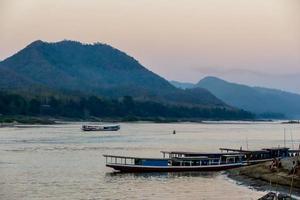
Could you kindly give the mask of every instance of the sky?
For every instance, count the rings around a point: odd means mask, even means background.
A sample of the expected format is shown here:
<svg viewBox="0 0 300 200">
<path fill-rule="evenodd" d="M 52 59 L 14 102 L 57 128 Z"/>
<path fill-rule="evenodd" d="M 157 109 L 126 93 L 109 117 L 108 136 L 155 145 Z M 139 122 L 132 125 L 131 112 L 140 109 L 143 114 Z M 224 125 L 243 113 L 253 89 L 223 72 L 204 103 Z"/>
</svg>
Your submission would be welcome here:
<svg viewBox="0 0 300 200">
<path fill-rule="evenodd" d="M 66 39 L 80 41 L 84 43 L 100 42 L 109 44 L 123 51 L 137 59 L 145 67 L 167 79 L 189 82 L 195 82 L 208 75 L 213 75 L 232 81 L 255 85 L 272 87 L 300 93 L 300 49 L 300 0 L 0 0 L 0 60 L 7 58 L 34 41 L 40 39 L 44 41 L 54 42 Z"/>
</svg>

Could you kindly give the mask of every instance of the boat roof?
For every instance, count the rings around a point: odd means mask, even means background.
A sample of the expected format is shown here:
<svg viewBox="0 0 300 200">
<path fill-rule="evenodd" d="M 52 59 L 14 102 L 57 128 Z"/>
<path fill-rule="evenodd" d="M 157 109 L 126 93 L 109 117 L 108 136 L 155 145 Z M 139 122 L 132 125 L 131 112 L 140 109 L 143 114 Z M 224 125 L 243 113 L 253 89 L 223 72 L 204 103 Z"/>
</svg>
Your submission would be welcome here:
<svg viewBox="0 0 300 200">
<path fill-rule="evenodd" d="M 85 124 L 82 126 L 121 126 L 118 124 Z"/>
<path fill-rule="evenodd" d="M 202 159 L 206 160 L 211 159 L 215 159 L 213 158 L 209 158 L 206 156 L 197 156 L 195 157 L 173 157 L 172 160 L 204 160 Z"/>
<path fill-rule="evenodd" d="M 219 152 L 207 153 L 209 152 L 196 152 L 180 151 L 161 151 L 161 153 L 174 154 L 190 155 L 224 155 L 224 154 L 228 155 L 232 155 L 241 154 L 237 152 L 226 153 L 228 152 L 225 153 Z"/>
<path fill-rule="evenodd" d="M 141 157 L 127 156 L 121 156 L 111 155 L 103 154 L 103 157 L 119 158 L 134 159 L 139 159 L 154 160 L 171 160 L 168 158 L 153 158 Z"/>
<path fill-rule="evenodd" d="M 247 154 L 248 153 L 257 153 L 255 154 L 264 153 L 269 153 L 271 151 L 287 151 L 290 149 L 286 147 L 273 147 L 271 148 L 264 148 L 260 150 L 248 150 L 238 149 L 224 148 L 220 148 L 221 151 L 225 151 L 238 152 Z"/>
<path fill-rule="evenodd" d="M 287 147 L 273 147 L 269 148 L 263 148 L 263 150 L 271 151 L 278 150 L 289 150 L 289 148 Z"/>
<path fill-rule="evenodd" d="M 223 148 L 218 148 L 222 151 L 229 151 L 239 153 L 269 153 L 269 151 L 263 149 L 261 150 L 247 150 L 239 149 Z"/>
<path fill-rule="evenodd" d="M 235 155 L 229 154 L 225 154 L 221 156 L 228 157 L 235 157 L 244 156 L 244 154 L 233 154 Z"/>
<path fill-rule="evenodd" d="M 226 155 L 221 155 L 221 156 L 216 158 L 216 157 L 214 158 L 206 156 L 199 156 L 183 157 L 173 157 L 172 160 L 211 160 L 220 159 L 220 157 L 239 157 L 244 155 L 242 154 L 228 154 L 230 155 L 224 154 Z"/>
</svg>

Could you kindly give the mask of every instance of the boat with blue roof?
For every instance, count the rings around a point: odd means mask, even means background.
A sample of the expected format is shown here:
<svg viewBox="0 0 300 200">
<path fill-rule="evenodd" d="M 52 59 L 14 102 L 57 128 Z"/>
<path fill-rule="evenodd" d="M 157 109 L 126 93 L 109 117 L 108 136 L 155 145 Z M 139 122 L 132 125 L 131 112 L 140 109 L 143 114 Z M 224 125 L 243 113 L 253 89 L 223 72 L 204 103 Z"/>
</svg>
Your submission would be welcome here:
<svg viewBox="0 0 300 200">
<path fill-rule="evenodd" d="M 243 161 L 242 159 L 243 155 L 238 153 L 218 154 L 206 154 L 195 156 L 189 156 L 184 152 L 173 154 L 173 152 L 163 152 L 163 158 L 149 158 L 133 157 L 125 156 L 103 155 L 106 159 L 106 166 L 118 171 L 125 172 L 172 172 L 195 171 L 220 171 L 234 168 L 239 167 L 244 165 Z"/>
<path fill-rule="evenodd" d="M 299 150 L 290 150 L 284 147 L 283 148 L 277 147 L 279 148 L 266 148 L 259 150 L 252 151 L 239 149 L 220 148 L 221 152 L 217 153 L 190 152 L 178 151 L 162 151 L 162 158 L 156 158 L 134 157 L 126 156 L 104 155 L 106 162 L 106 166 L 112 168 L 117 171 L 124 172 L 172 172 L 195 171 L 220 171 L 264 162 L 269 161 L 275 158 L 281 158 L 297 156 L 300 152 Z"/>
</svg>

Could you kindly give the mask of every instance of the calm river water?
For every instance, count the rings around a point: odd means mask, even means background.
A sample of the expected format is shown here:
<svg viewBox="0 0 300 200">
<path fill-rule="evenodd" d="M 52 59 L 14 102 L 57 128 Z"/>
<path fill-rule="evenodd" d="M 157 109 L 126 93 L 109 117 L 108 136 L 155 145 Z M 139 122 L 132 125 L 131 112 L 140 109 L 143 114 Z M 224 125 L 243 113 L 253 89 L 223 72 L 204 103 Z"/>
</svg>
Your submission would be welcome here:
<svg viewBox="0 0 300 200">
<path fill-rule="evenodd" d="M 160 156 L 160 150 L 217 151 L 219 147 L 241 148 L 247 148 L 247 140 L 249 149 L 283 146 L 284 128 L 286 129 L 286 146 L 298 148 L 300 141 L 300 125 L 273 123 L 221 124 L 175 123 L 166 124 L 144 123 L 122 123 L 120 132 L 89 132 L 85 133 L 80 130 L 81 123 L 68 124 L 45 126 L 26 126 L 15 128 L 0 128 L 0 199 L 73 199 L 197 199 L 256 199 L 266 193 L 250 187 L 242 185 L 230 179 L 223 173 L 173 173 L 151 174 L 125 174 L 113 173 L 112 169 L 105 167 L 105 160 L 101 154 L 108 154 L 155 157 Z M 173 136 L 172 131 L 176 130 L 177 134 Z"/>
</svg>

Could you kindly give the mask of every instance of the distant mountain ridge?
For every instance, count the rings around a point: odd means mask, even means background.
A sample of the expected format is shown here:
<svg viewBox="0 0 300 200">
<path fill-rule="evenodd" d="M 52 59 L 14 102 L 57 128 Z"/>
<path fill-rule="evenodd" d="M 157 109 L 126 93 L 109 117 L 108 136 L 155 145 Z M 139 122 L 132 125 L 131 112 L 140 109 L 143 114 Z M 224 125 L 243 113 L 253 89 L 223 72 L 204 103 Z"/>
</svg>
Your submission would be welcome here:
<svg viewBox="0 0 300 200">
<path fill-rule="evenodd" d="M 52 43 L 44 42 L 39 40 L 32 43 L 14 55 L 0 62 L 0 89 L 10 91 L 24 91 L 33 95 L 42 91 L 65 91 L 90 95 L 98 95 L 111 98 L 117 98 L 128 95 L 141 100 L 145 99 L 167 103 L 185 105 L 189 105 L 204 107 L 216 107 L 232 109 L 205 89 L 199 88 L 194 88 L 187 90 L 182 90 L 175 87 L 161 77 L 142 66 L 137 60 L 123 52 L 105 44 L 84 44 L 74 41 L 64 41 Z"/>
<path fill-rule="evenodd" d="M 193 86 L 196 87 L 204 88 L 208 90 L 217 97 L 224 101 L 226 103 L 232 106 L 252 112 L 258 114 L 279 114 L 283 114 L 287 117 L 292 118 L 300 118 L 300 95 L 275 89 L 272 89 L 260 87 L 251 87 L 246 85 L 229 82 L 216 77 L 205 77 Z"/>
</svg>

